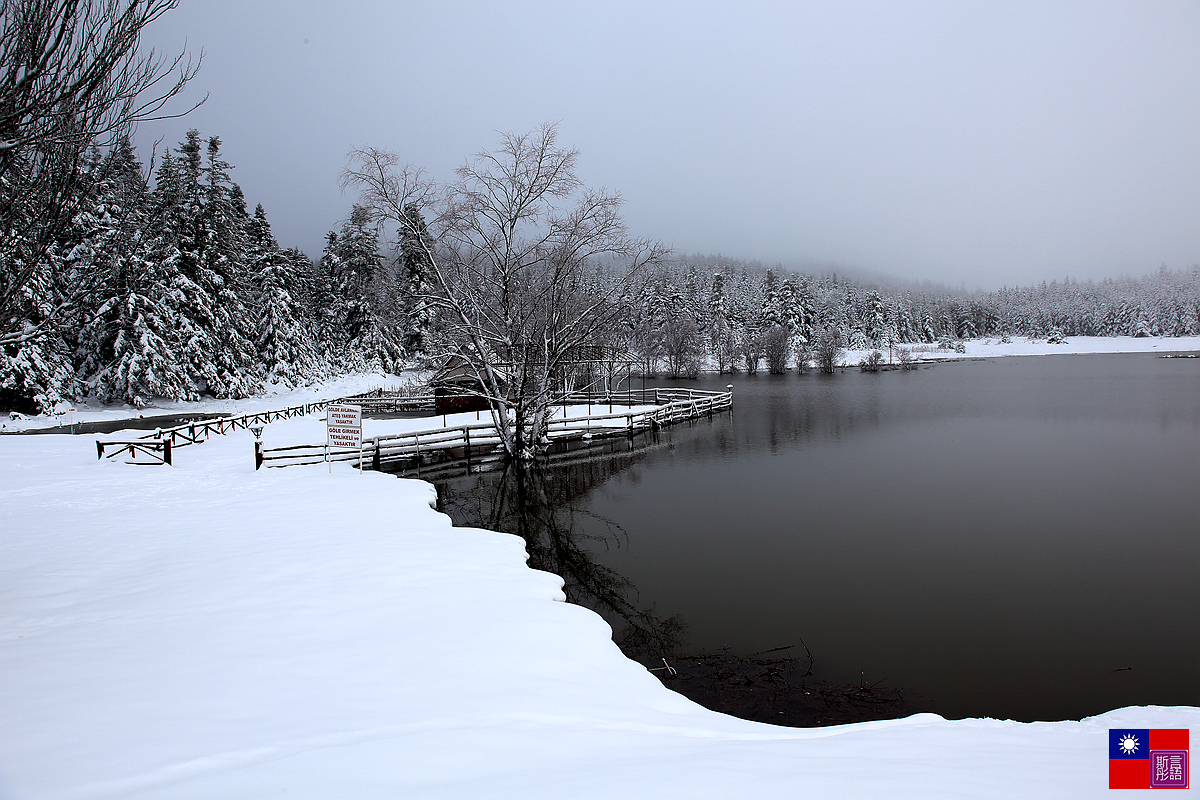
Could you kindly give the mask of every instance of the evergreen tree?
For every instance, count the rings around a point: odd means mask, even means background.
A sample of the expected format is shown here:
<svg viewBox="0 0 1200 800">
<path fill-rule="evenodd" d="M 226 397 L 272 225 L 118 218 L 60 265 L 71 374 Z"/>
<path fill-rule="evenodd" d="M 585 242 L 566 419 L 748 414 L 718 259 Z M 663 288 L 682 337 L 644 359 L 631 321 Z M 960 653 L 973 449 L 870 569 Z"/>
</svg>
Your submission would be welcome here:
<svg viewBox="0 0 1200 800">
<path fill-rule="evenodd" d="M 314 328 L 303 305 L 305 298 L 304 275 L 297 267 L 307 267 L 307 259 L 297 253 L 283 253 L 273 237 L 261 203 L 247 226 L 248 251 L 247 256 L 255 294 L 255 344 L 267 381 L 292 386 L 308 383 L 326 374 L 313 333 Z"/>
<path fill-rule="evenodd" d="M 387 270 L 378 249 L 377 235 L 366 207 L 355 205 L 339 236 L 330 235 L 323 264 L 332 284 L 332 313 L 335 330 L 344 344 L 343 363 L 353 368 L 394 372 L 399 370 L 405 354 L 396 323 L 399 313 L 395 282 Z"/>
<path fill-rule="evenodd" d="M 165 301 L 170 291 L 169 274 L 152 246 L 158 241 L 145 239 L 149 226 L 145 181 L 131 144 L 124 138 L 110 154 L 100 186 L 89 235 L 74 252 L 86 251 L 91 271 L 86 279 L 90 303 L 79 333 L 77 349 L 78 372 L 94 394 L 105 400 L 123 400 L 140 407 L 152 396 L 175 399 L 196 397 L 186 369 L 175 357 L 178 344 L 175 325 Z"/>
<path fill-rule="evenodd" d="M 206 293 L 209 305 L 204 314 L 212 322 L 207 336 L 215 345 L 211 366 L 203 375 L 207 390 L 217 397 L 243 397 L 261 389 L 255 349 L 251 341 L 254 326 L 247 302 L 249 291 L 248 271 L 245 263 L 247 218 L 240 188 L 230 184 L 228 171 L 232 167 L 220 157 L 220 138 L 209 137 L 204 175 L 206 179 L 201 187 L 202 207 L 197 223 L 197 265 L 196 282 Z"/>
<path fill-rule="evenodd" d="M 411 224 L 401 226 L 399 241 L 399 278 L 406 301 L 407 328 L 403 344 L 408 353 L 425 355 L 430 345 L 430 335 L 434 334 L 437 318 L 434 294 L 435 281 L 429 256 L 434 244 L 428 232 L 424 218 L 416 204 L 409 203 L 404 209 L 405 215 L 412 220 Z"/>
</svg>

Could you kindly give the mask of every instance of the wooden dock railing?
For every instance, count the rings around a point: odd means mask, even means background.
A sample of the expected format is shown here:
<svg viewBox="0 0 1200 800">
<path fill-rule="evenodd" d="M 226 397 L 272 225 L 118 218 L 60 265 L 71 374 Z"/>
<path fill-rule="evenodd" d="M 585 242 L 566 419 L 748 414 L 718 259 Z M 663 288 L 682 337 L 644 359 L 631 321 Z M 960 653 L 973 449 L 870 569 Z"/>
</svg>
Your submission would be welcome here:
<svg viewBox="0 0 1200 800">
<path fill-rule="evenodd" d="M 278 467 L 323 463 L 327 461 L 358 461 L 361 455 L 363 466 L 379 469 L 383 464 L 404 461 L 422 462 L 448 457 L 470 459 L 494 458 L 501 438 L 489 421 L 461 426 L 434 428 L 398 434 L 383 435 L 364 440 L 362 449 L 327 448 L 321 444 L 256 449 L 256 467 Z M 655 408 L 551 419 L 547 435 L 553 441 L 618 436 L 627 436 L 732 409 L 732 393 L 688 389 L 662 388 L 616 393 L 573 393 L 553 405 L 626 406 L 651 405 Z"/>
<path fill-rule="evenodd" d="M 573 393 L 555 401 L 554 406 L 582 405 L 608 407 L 611 413 L 552 419 L 547 434 L 555 441 L 602 436 L 632 435 L 732 408 L 732 393 L 674 388 L 654 388 L 621 392 Z M 280 409 L 189 422 L 145 434 L 135 441 L 96 441 L 98 458 L 111 458 L 126 452 L 133 458 L 144 456 L 151 460 L 130 463 L 172 464 L 172 449 L 205 442 L 211 435 L 263 426 L 277 420 L 304 416 L 324 409 L 333 402 L 359 405 L 368 413 L 433 410 L 434 397 L 403 395 L 380 390 L 333 400 L 314 402 Z M 500 444 L 500 438 L 490 421 L 451 428 L 437 428 L 364 440 L 364 452 L 374 469 L 387 462 L 416 459 L 417 463 L 458 450 L 465 459 L 484 458 Z M 256 448 L 256 466 L 285 466 L 359 459 L 359 450 L 330 449 L 327 455 L 325 445 L 298 445 L 279 448 Z M 615 407 L 630 407 L 650 404 L 656 408 L 635 412 L 614 412 Z"/>
<path fill-rule="evenodd" d="M 436 397 L 432 395 L 412 395 L 401 392 L 381 389 L 343 398 L 335 401 L 339 404 L 350 404 L 360 406 L 364 413 L 432 412 L 436 411 Z"/>
</svg>

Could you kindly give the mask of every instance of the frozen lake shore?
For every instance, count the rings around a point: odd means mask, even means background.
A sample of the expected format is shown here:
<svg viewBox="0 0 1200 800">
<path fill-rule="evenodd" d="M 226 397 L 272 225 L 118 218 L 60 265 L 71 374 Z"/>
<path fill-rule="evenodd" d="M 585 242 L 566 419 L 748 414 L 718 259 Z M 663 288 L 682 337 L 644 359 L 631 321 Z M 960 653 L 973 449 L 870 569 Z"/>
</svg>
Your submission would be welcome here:
<svg viewBox="0 0 1200 800">
<path fill-rule="evenodd" d="M 31 416 L 16 415 L 0 417 L 0 433 L 9 433 L 38 428 L 65 426 L 80 422 L 93 422 L 165 415 L 210 414 L 233 414 L 276 409 L 314 401 L 351 395 L 385 386 L 397 386 L 409 379 L 387 374 L 359 374 L 296 389 L 280 387 L 262 396 L 236 400 L 169 401 L 157 400 L 140 409 L 124 404 L 77 403 L 73 408 L 65 404 L 53 415 Z M 975 358 L 1068 354 L 1151 353 L 1183 353 L 1200 351 L 1200 337 L 1071 337 L 1063 344 L 1048 344 L 1046 340 L 1017 337 L 1005 344 L 996 338 L 964 340 L 965 353 L 939 349 L 937 345 L 906 344 L 920 362 Z M 847 350 L 843 360 L 844 365 L 853 368 L 870 350 Z"/>
<path fill-rule="evenodd" d="M 669 690 L 615 648 L 606 624 L 588 610 L 562 602 L 561 579 L 526 567 L 523 542 L 514 536 L 452 526 L 432 508 L 432 486 L 343 466 L 253 471 L 251 435 L 243 430 L 181 451 L 174 468 L 141 468 L 95 459 L 94 437 L 49 436 L 0 438 L 0 798 L 257 797 L 284 792 L 289 797 L 726 797 L 773 792 L 818 797 L 1094 797 L 1107 792 L 1108 728 L 1198 728 L 1200 708 L 1125 708 L 1078 722 L 947 721 L 931 715 L 802 731 L 748 722 L 705 710 Z M 273 422 L 264 437 L 280 441 L 320 441 L 324 434 L 319 418 Z M 231 405 L 231 411 L 292 405 L 296 393 Z M 386 381 L 370 375 L 329 391 L 341 395 Z M 1183 340 L 1130 340 L 1176 344 L 1181 351 L 1200 346 Z"/>
</svg>

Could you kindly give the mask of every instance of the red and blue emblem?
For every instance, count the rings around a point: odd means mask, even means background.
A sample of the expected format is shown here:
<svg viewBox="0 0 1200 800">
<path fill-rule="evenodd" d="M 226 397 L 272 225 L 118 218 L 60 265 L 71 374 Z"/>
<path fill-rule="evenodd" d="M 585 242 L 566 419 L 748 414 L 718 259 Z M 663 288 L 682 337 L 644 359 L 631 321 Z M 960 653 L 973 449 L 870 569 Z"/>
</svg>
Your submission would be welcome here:
<svg viewBox="0 0 1200 800">
<path fill-rule="evenodd" d="M 1109 729 L 1109 789 L 1145 789 L 1170 788 L 1187 789 L 1189 784 L 1189 729 Z"/>
</svg>

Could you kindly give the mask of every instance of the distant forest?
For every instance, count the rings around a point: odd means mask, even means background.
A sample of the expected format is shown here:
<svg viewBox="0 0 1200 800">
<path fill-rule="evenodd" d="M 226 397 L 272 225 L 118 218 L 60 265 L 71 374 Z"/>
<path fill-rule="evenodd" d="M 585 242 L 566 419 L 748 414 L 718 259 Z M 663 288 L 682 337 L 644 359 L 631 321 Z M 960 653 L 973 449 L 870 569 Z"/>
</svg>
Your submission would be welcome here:
<svg viewBox="0 0 1200 800">
<path fill-rule="evenodd" d="M 12 250 L 3 268 L 21 274 L 19 295 L 6 299 L 4 330 L 21 332 L 0 343 L 0 408 L 33 413 L 86 397 L 142 405 L 154 398 L 245 397 L 272 385 L 296 386 L 355 370 L 399 371 L 404 366 L 433 364 L 456 347 L 450 327 L 440 325 L 420 248 L 380 232 L 365 209 L 358 207 L 329 233 L 319 259 L 277 244 L 261 204 L 251 211 L 221 154 L 221 139 L 191 130 L 182 143 L 157 157 L 151 178 L 126 137 L 105 153 L 94 148 L 79 162 L 72 216 L 47 246 Z M 672 261 L 643 276 L 606 343 L 636 354 L 646 370 L 686 376 L 705 368 L 754 371 L 772 348 L 784 351 L 784 364 L 805 360 L 809 343 L 826 334 L 854 350 L 997 336 L 1200 336 L 1200 267 L 1095 283 L 1067 281 L 968 294 L 871 285 L 831 275 L 814 276 L 722 258 L 687 257 Z M 36 219 L 4 235 L 36 239 Z"/>
</svg>

